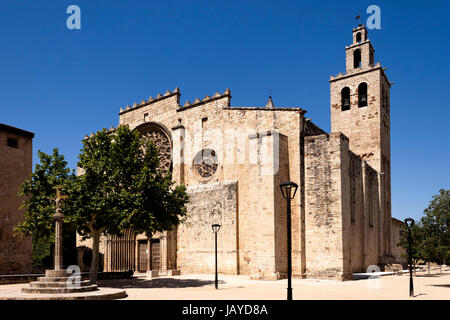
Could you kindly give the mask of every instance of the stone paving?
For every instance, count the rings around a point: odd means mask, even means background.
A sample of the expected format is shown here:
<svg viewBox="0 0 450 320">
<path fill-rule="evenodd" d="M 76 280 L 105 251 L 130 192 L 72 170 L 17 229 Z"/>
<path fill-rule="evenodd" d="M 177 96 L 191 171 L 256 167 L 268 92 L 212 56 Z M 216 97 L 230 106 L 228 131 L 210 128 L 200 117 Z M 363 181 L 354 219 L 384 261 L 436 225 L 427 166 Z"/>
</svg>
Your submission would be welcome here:
<svg viewBox="0 0 450 320">
<path fill-rule="evenodd" d="M 247 276 L 219 275 L 219 290 L 214 290 L 214 275 L 200 275 L 190 274 L 168 277 L 148 278 L 144 275 L 137 275 L 131 279 L 115 280 L 104 280 L 97 282 L 103 292 L 111 292 L 111 290 L 125 290 L 128 296 L 124 299 L 143 300 L 277 300 L 286 300 L 286 280 L 267 281 L 259 280 L 252 280 Z M 411 299 L 418 300 L 429 299 L 450 300 L 450 269 L 445 269 L 442 275 L 435 270 L 431 276 L 427 276 L 426 272 L 419 272 L 414 279 L 415 297 L 409 299 L 409 275 L 388 275 L 375 279 L 350 281 L 342 282 L 338 281 L 309 279 L 303 280 L 293 279 L 293 296 L 295 300 L 317 300 L 321 299 L 354 300 L 396 300 Z M 10 298 L 21 299 L 25 294 L 16 295 L 26 284 L 14 284 L 10 285 L 0 285 L 0 299 Z M 77 299 L 76 295 L 69 299 Z M 95 299 L 95 295 L 87 298 Z"/>
<path fill-rule="evenodd" d="M 128 295 L 127 299 L 144 300 L 148 299 L 153 300 L 195 300 L 199 299 L 226 300 L 286 300 L 286 294 L 287 280 L 281 280 L 272 281 L 252 280 L 247 276 L 219 275 L 219 290 L 214 290 L 214 275 L 197 275 L 189 274 L 179 276 L 148 279 L 143 275 L 135 277 L 130 280 L 115 280 L 101 281 L 100 285 L 122 288 L 126 290 Z M 342 282 L 338 281 L 309 279 L 303 280 L 293 279 L 293 297 L 297 300 L 317 300 L 322 299 L 355 300 L 394 300 L 409 299 L 409 275 L 387 275 L 377 279 L 359 280 Z M 414 279 L 415 291 L 415 299 L 439 299 L 450 300 L 450 268 L 440 275 L 434 270 L 431 277 L 426 276 L 426 272 L 419 272 Z"/>
<path fill-rule="evenodd" d="M 72 293 L 62 294 L 49 294 L 27 293 L 21 291 L 21 289 L 27 286 L 27 284 L 15 284 L 13 285 L 4 285 L 0 286 L 0 300 L 105 300 L 118 299 L 126 297 L 126 293 L 124 290 L 111 288 L 101 288 L 95 291 L 87 292 Z"/>
</svg>

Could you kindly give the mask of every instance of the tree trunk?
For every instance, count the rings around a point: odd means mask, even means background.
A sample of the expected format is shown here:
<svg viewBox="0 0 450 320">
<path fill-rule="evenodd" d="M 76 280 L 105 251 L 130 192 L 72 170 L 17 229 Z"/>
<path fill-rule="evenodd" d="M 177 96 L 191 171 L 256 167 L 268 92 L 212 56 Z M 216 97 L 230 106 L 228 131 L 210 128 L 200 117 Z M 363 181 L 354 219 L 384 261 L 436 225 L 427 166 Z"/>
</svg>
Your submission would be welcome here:
<svg viewBox="0 0 450 320">
<path fill-rule="evenodd" d="M 98 232 L 94 232 L 93 237 L 92 259 L 91 263 L 90 276 L 90 280 L 92 284 L 96 284 L 99 265 L 99 251 L 100 233 Z"/>
<path fill-rule="evenodd" d="M 431 266 L 430 268 L 430 262 L 428 262 L 428 276 L 430 276 L 430 270 Z"/>
</svg>

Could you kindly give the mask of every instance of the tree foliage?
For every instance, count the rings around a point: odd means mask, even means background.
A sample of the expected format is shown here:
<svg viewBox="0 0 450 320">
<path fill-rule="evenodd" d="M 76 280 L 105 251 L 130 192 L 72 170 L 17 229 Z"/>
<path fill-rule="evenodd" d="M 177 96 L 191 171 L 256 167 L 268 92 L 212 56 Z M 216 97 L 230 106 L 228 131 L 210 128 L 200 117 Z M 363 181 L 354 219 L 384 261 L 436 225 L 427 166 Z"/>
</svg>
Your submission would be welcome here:
<svg viewBox="0 0 450 320">
<path fill-rule="evenodd" d="M 60 154 L 56 147 L 51 155 L 38 150 L 39 163 L 35 164 L 35 169 L 30 178 L 22 184 L 19 190 L 19 195 L 25 198 L 21 207 L 24 211 L 25 220 L 15 227 L 15 234 L 20 233 L 33 238 L 33 253 L 32 260 L 35 267 L 42 266 L 42 261 L 50 255 L 50 250 L 51 246 L 54 242 L 54 223 L 53 216 L 55 212 L 55 202 L 50 200 L 56 196 L 56 185 L 67 185 L 67 183 L 75 179 L 75 175 L 68 167 L 63 155 Z M 70 225 L 65 228 L 70 231 Z M 67 210 L 62 212 L 67 214 Z"/>
<path fill-rule="evenodd" d="M 430 244 L 434 249 L 432 255 L 432 261 L 440 264 L 445 260 L 450 260 L 450 235 L 449 231 L 450 217 L 450 190 L 441 189 L 438 194 L 433 197 L 425 211 L 425 217 L 422 218 L 425 232 L 430 240 Z"/>
<path fill-rule="evenodd" d="M 174 226 L 182 222 L 186 214 L 185 204 L 189 201 L 184 185 L 175 185 L 169 172 L 159 171 L 158 151 L 151 140 L 142 140 L 136 131 L 131 131 L 128 126 L 120 126 L 112 132 L 105 129 L 99 131 L 94 135 L 83 140 L 83 146 L 79 155 L 80 175 L 76 176 L 67 169 L 65 160 L 56 152 L 50 157 L 40 152 L 40 165 L 37 165 L 33 178 L 22 185 L 23 194 L 31 197 L 23 203 L 27 210 L 24 223 L 20 224 L 17 229 L 26 234 L 41 237 L 53 237 L 53 215 L 55 211 L 55 203 L 49 200 L 55 196 L 55 186 L 63 185 L 63 193 L 70 197 L 63 205 L 64 223 L 75 229 L 84 238 L 93 238 L 93 254 L 91 266 L 91 281 L 96 283 L 99 261 L 99 248 L 100 236 L 106 234 L 119 236 L 130 227 L 135 233 L 144 233 L 150 236 L 157 231 L 169 230 Z"/>
<path fill-rule="evenodd" d="M 145 233 L 150 236 L 157 231 L 168 230 L 182 221 L 186 213 L 185 205 L 188 200 L 184 185 L 175 186 L 170 173 L 165 173 L 159 170 L 158 151 L 151 140 L 142 140 L 136 131 L 131 131 L 128 126 L 119 126 L 115 131 L 110 132 L 105 129 L 97 132 L 94 136 L 84 139 L 78 165 L 82 172 L 69 186 L 67 191 L 72 198 L 68 203 L 71 212 L 69 220 L 83 237 L 93 239 L 93 257 L 91 265 L 91 281 L 95 283 L 98 266 L 98 248 L 100 236 L 106 234 L 120 236 L 124 230 L 131 228 L 134 232 Z"/>
<path fill-rule="evenodd" d="M 53 217 L 56 208 L 54 202 L 50 199 L 56 196 L 56 185 L 64 185 L 70 180 L 74 180 L 74 175 L 68 167 L 63 155 L 60 155 L 56 147 L 51 155 L 38 151 L 39 162 L 35 167 L 30 179 L 24 182 L 19 189 L 19 195 L 25 197 L 21 208 L 25 208 L 25 221 L 18 224 L 15 230 L 26 235 L 42 239 L 53 237 Z"/>
<path fill-rule="evenodd" d="M 450 260 L 450 235 L 448 230 L 450 219 L 450 190 L 441 189 L 438 194 L 433 197 L 428 206 L 424 211 L 424 216 L 412 227 L 412 237 L 413 241 L 412 248 L 412 256 L 417 260 L 422 260 L 429 263 L 434 262 L 440 264 Z M 399 245 L 407 249 L 408 246 L 407 230 L 405 226 L 401 232 L 401 239 Z"/>
<path fill-rule="evenodd" d="M 184 186 L 174 186 L 170 172 L 166 174 L 159 170 L 158 151 L 151 140 L 141 140 L 137 132 L 129 130 L 128 126 L 119 126 L 113 133 L 103 130 L 98 132 L 93 136 L 83 141 L 83 148 L 80 153 L 78 166 L 83 172 L 70 187 L 71 200 L 70 204 L 72 212 L 70 222 L 76 224 L 79 231 L 83 236 L 90 237 L 95 232 L 107 233 L 113 235 L 119 235 L 127 228 L 132 228 L 135 232 L 144 233 L 150 236 L 153 232 L 167 230 L 181 222 L 186 213 L 185 204 L 188 200 Z"/>
</svg>

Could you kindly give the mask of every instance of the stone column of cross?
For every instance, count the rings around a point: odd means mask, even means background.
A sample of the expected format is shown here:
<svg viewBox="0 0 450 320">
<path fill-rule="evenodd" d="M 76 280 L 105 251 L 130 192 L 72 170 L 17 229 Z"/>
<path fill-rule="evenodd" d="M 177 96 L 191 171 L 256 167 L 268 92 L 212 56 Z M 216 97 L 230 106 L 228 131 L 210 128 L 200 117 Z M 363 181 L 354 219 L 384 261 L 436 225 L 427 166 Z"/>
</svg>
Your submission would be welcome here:
<svg viewBox="0 0 450 320">
<path fill-rule="evenodd" d="M 62 213 L 62 202 L 68 199 L 68 195 L 62 195 L 62 186 L 56 186 L 56 196 L 53 200 L 55 201 L 56 205 L 56 212 L 53 217 L 55 220 L 55 256 L 54 258 L 55 270 L 63 270 L 63 254 L 62 252 L 63 248 L 62 244 L 63 240 L 62 228 L 64 215 Z"/>
</svg>

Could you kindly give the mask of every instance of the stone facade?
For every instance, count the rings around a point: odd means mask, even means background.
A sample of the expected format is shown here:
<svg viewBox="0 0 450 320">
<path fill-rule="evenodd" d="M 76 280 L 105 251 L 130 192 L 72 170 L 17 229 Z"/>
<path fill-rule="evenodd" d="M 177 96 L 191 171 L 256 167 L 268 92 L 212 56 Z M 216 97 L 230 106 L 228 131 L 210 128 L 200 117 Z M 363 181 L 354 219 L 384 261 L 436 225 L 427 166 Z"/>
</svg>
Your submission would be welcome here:
<svg viewBox="0 0 450 320">
<path fill-rule="evenodd" d="M 239 274 L 239 265 L 237 227 L 238 222 L 237 201 L 237 181 L 225 181 L 189 187 L 190 201 L 188 208 L 189 215 L 185 223 L 181 224 L 178 230 L 178 245 L 177 258 L 178 268 L 187 273 L 215 273 L 214 256 L 215 248 L 210 236 L 213 235 L 212 224 L 217 223 L 221 225 L 218 237 L 218 259 L 223 262 L 218 266 L 220 272 L 231 274 Z"/>
<path fill-rule="evenodd" d="M 395 218 L 392 218 L 391 231 L 392 229 L 391 236 L 392 250 L 392 254 L 395 258 L 396 263 L 401 264 L 405 267 L 407 267 L 408 262 L 407 261 L 406 254 L 405 250 L 401 247 L 396 245 L 400 242 L 401 230 L 404 225 L 404 222 L 399 220 Z"/>
<path fill-rule="evenodd" d="M 32 171 L 32 140 L 35 134 L 24 130 L 2 124 L 0 124 L 0 274 L 24 273 L 28 273 L 32 271 L 32 263 L 31 259 L 32 245 L 31 239 L 19 235 L 14 236 L 13 228 L 24 219 L 23 210 L 19 210 L 23 200 L 18 194 L 19 187 L 25 180 L 29 179 Z"/>
<path fill-rule="evenodd" d="M 351 273 L 365 271 L 369 265 L 388 263 L 394 260 L 391 236 L 390 184 L 389 82 L 380 64 L 373 65 L 374 51 L 364 26 L 353 30 L 353 44 L 346 49 L 347 73 L 330 78 L 332 133 L 328 134 L 304 116 L 307 110 L 297 107 L 276 107 L 270 96 L 266 106 L 254 107 L 232 107 L 230 90 L 180 105 L 181 94 L 179 88 L 120 109 L 119 124 L 126 124 L 146 138 L 149 126 L 167 138 L 161 154 L 167 160 L 170 149 L 172 175 L 175 182 L 186 185 L 191 198 L 187 220 L 177 228 L 152 237 L 137 250 L 138 241 L 133 238 L 134 255 L 125 253 L 133 249 L 111 250 L 104 245 L 106 266 L 110 258 L 130 260 L 129 265 L 138 265 L 137 261 L 148 261 L 147 270 L 152 270 L 153 252 L 158 252 L 156 267 L 163 273 L 178 272 L 213 273 L 214 239 L 211 224 L 222 223 L 219 235 L 219 270 L 224 273 L 249 275 L 256 279 L 284 279 L 287 271 L 286 206 L 278 184 L 291 180 L 300 186 L 297 195 L 292 201 L 292 270 L 295 277 L 314 277 L 346 280 L 351 278 Z M 347 110 L 342 109 L 342 92 L 344 87 L 348 87 Z M 360 50 L 355 59 L 355 50 Z"/>
</svg>

